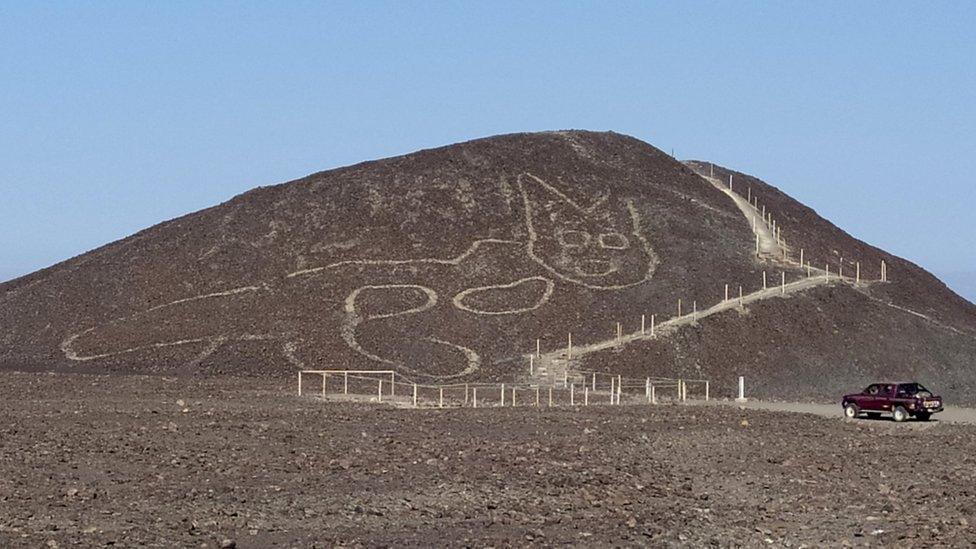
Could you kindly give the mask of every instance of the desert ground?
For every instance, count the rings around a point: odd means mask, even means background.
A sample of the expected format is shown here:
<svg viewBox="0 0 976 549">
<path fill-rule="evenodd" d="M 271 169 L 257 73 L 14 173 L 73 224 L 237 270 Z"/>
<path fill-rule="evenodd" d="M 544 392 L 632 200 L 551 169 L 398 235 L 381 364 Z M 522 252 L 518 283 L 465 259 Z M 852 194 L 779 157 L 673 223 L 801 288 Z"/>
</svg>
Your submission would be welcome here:
<svg viewBox="0 0 976 549">
<path fill-rule="evenodd" d="M 2 372 L 0 382 L 0 547 L 138 546 L 178 547 L 483 546 L 569 545 L 580 546 L 971 546 L 976 543 L 976 427 L 943 421 L 899 423 L 881 420 L 851 421 L 836 417 L 722 406 L 677 405 L 558 408 L 401 409 L 364 404 L 324 402 L 312 396 L 297 397 L 293 382 L 250 378 L 122 376 Z"/>
</svg>

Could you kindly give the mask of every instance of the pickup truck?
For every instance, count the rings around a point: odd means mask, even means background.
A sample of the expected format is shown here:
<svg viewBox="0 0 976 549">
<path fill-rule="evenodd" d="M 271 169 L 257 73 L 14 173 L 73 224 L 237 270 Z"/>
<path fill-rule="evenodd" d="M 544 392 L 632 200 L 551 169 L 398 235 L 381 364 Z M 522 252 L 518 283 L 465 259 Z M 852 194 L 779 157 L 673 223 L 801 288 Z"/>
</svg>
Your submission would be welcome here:
<svg viewBox="0 0 976 549">
<path fill-rule="evenodd" d="M 934 395 L 923 386 L 916 382 L 877 383 L 871 385 L 859 393 L 844 395 L 841 403 L 846 417 L 853 419 L 864 413 L 876 417 L 882 414 L 891 414 L 895 422 L 903 422 L 911 416 L 921 421 L 926 421 L 935 413 L 943 411 L 943 399 L 939 396 Z"/>
</svg>

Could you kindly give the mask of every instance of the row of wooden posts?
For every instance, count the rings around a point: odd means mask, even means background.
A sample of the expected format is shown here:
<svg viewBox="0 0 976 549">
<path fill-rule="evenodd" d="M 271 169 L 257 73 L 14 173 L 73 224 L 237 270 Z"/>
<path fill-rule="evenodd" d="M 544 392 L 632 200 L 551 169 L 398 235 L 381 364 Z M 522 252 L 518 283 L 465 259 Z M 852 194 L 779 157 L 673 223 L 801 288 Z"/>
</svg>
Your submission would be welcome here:
<svg viewBox="0 0 976 549">
<path fill-rule="evenodd" d="M 758 197 L 752 197 L 751 187 L 747 187 L 747 203 L 756 210 L 756 213 L 761 215 L 766 226 L 772 233 L 777 242 L 783 249 L 784 260 L 789 261 L 789 253 L 786 245 L 786 241 L 782 238 L 781 227 L 774 218 L 772 212 L 767 212 L 764 204 L 760 205 Z M 800 267 L 807 269 L 808 276 L 812 276 L 812 266 L 809 262 L 805 262 L 805 251 L 801 247 L 799 263 Z M 757 256 L 761 254 L 760 237 L 756 229 L 756 218 L 754 215 L 752 228 L 755 235 Z M 882 259 L 880 280 L 887 283 L 887 273 L 886 262 Z M 860 262 L 855 262 L 854 266 L 856 271 L 855 278 L 855 283 L 860 283 Z M 842 256 L 839 261 L 838 276 L 843 279 L 843 270 L 844 260 Z M 735 192 L 733 186 L 733 176 L 729 173 L 729 191 Z M 830 265 L 827 261 L 824 268 L 825 274 L 829 279 Z M 710 164 L 711 173 L 714 177 L 714 166 Z"/>
<path fill-rule="evenodd" d="M 413 406 L 418 407 L 420 403 L 419 389 L 437 389 L 437 407 L 445 407 L 444 390 L 454 388 L 464 388 L 463 406 L 479 407 L 479 388 L 482 389 L 482 403 L 484 404 L 485 391 L 498 391 L 500 407 L 517 406 L 518 391 L 534 391 L 534 401 L 530 398 L 529 402 L 536 407 L 542 406 L 542 386 L 514 386 L 501 383 L 497 386 L 484 384 L 426 385 L 399 382 L 411 388 L 409 395 Z M 328 380 L 329 376 L 342 377 L 342 395 L 348 395 L 350 374 L 355 378 L 375 381 L 377 385 L 376 396 L 377 402 L 383 402 L 384 398 L 395 399 L 396 373 L 391 371 L 324 370 L 308 370 L 298 372 L 298 393 L 300 397 L 303 393 L 303 375 L 313 374 L 322 376 L 321 394 L 324 399 L 328 393 Z M 625 381 L 636 381 L 624 379 L 620 376 L 611 376 L 610 391 L 600 392 L 596 391 L 596 377 L 594 373 L 591 384 L 583 384 L 579 389 L 575 383 L 568 386 L 570 406 L 583 405 L 590 406 L 591 396 L 608 395 L 610 405 L 620 405 Z M 657 404 L 658 388 L 675 388 L 677 392 L 675 398 L 680 401 L 687 401 L 688 383 L 704 384 L 704 400 L 709 400 L 709 382 L 705 380 L 679 380 L 660 382 L 647 377 L 644 381 L 644 394 L 648 403 Z M 554 387 L 546 387 L 547 406 L 552 407 L 557 405 L 554 396 Z M 625 386 L 632 388 L 640 386 L 640 381 Z M 581 389 L 582 401 L 577 396 Z"/>
<path fill-rule="evenodd" d="M 509 406 L 513 407 L 517 406 L 517 390 L 523 390 L 534 391 L 534 401 L 530 400 L 530 404 L 540 408 L 542 401 L 542 386 L 510 386 L 506 390 L 506 384 L 502 383 L 498 386 L 499 396 L 499 407 Z M 677 392 L 676 399 L 683 402 L 687 400 L 688 382 L 679 379 L 675 383 L 667 385 L 654 384 L 648 377 L 645 387 L 645 397 L 650 404 L 658 404 L 657 389 L 664 387 L 674 387 Z M 594 390 L 592 392 L 588 384 L 582 384 L 582 402 L 577 397 L 577 389 L 576 384 L 568 384 L 570 406 L 584 405 L 589 407 L 591 392 L 594 396 L 602 394 Z M 608 392 L 609 400 L 608 405 L 621 405 L 622 384 L 618 381 L 614 384 L 612 377 L 612 386 Z M 465 389 L 464 406 L 470 403 L 473 408 L 478 408 L 478 385 L 470 388 L 470 402 L 468 397 L 469 391 Z M 554 387 L 549 385 L 546 389 L 547 397 L 546 401 L 548 407 L 556 406 L 554 398 Z M 421 385 L 413 384 L 412 403 L 413 407 L 419 407 L 418 390 Z M 438 387 L 438 407 L 444 408 L 444 387 Z M 709 401 L 709 382 L 705 380 L 695 380 L 704 384 L 704 400 Z M 379 380 L 378 401 L 382 403 L 382 380 Z M 494 389 L 481 385 L 482 389 Z"/>
<path fill-rule="evenodd" d="M 650 314 L 649 332 L 647 328 L 647 315 L 642 314 L 640 318 L 640 336 L 655 336 L 656 320 L 656 315 Z M 530 375 L 534 375 L 535 365 L 535 360 L 541 357 L 541 339 L 537 338 L 535 354 L 530 356 L 529 367 Z M 573 347 L 573 333 L 568 333 L 566 353 L 568 359 L 572 359 Z M 780 284 L 781 294 L 785 296 L 787 284 L 786 272 L 782 270 Z M 615 322 L 616 339 L 624 339 L 623 326 L 621 322 Z M 762 274 L 762 290 L 769 290 L 768 272 L 764 270 Z M 882 259 L 881 266 L 881 282 L 887 282 L 887 276 L 886 263 Z M 861 282 L 861 274 L 860 263 L 856 261 L 855 280 L 856 285 Z M 682 298 L 677 298 L 677 313 L 675 318 L 679 318 L 683 315 Z M 692 300 L 692 317 L 696 322 L 698 318 L 697 300 Z M 738 285 L 738 299 L 740 307 L 744 305 L 744 298 L 743 287 Z M 724 284 L 724 302 L 730 301 L 730 284 Z M 824 281 L 827 282 L 832 278 L 828 263 L 823 273 Z M 843 279 L 843 268 L 841 264 L 837 278 Z M 808 277 L 812 277 L 812 270 L 808 263 L 807 268 Z"/>
</svg>

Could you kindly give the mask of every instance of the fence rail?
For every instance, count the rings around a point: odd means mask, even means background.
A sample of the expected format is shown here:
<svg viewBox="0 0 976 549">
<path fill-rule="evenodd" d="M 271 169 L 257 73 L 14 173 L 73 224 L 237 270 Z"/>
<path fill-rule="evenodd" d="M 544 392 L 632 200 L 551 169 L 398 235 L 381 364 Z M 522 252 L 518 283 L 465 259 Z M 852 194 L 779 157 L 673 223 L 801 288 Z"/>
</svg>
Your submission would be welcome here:
<svg viewBox="0 0 976 549">
<path fill-rule="evenodd" d="M 508 407 L 523 406 L 546 407 L 636 404 L 656 404 L 661 401 L 680 402 L 687 400 L 689 386 L 700 388 L 705 401 L 709 399 L 709 382 L 705 380 L 693 380 L 658 378 L 637 379 L 592 372 L 587 383 L 560 385 L 485 383 L 423 384 L 408 380 L 393 370 L 303 370 L 298 373 L 298 395 L 316 394 L 325 399 L 359 401 L 390 404 L 409 407 Z M 607 382 L 601 381 L 601 376 L 606 376 Z M 310 382 L 314 384 L 314 389 L 309 390 Z"/>
</svg>

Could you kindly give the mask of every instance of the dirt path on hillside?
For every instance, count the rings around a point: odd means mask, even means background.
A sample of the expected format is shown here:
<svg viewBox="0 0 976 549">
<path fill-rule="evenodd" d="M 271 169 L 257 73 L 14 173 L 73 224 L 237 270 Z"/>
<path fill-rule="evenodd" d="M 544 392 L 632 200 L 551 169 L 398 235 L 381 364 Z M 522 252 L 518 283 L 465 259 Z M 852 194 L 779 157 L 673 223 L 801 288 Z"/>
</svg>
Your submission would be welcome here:
<svg viewBox="0 0 976 549">
<path fill-rule="evenodd" d="M 639 331 L 594 343 L 573 347 L 571 356 L 575 359 L 588 354 L 643 340 L 649 340 L 670 335 L 683 326 L 691 325 L 710 316 L 732 309 L 741 308 L 751 303 L 773 298 L 787 298 L 791 295 L 811 288 L 828 284 L 844 283 L 853 284 L 853 280 L 846 278 L 842 279 L 835 276 L 814 275 L 784 284 L 778 284 L 740 297 L 733 297 L 702 310 L 689 312 L 680 316 L 673 317 L 654 326 L 653 330 L 647 328 L 643 334 Z M 578 377 L 578 373 L 574 373 L 571 364 L 567 359 L 567 349 L 560 349 L 544 353 L 535 360 L 535 374 L 529 382 L 540 384 L 559 384 L 564 380 Z M 862 281 L 861 285 L 869 284 Z"/>
<path fill-rule="evenodd" d="M 783 248 L 779 243 L 771 228 L 764 221 L 761 214 L 748 202 L 746 198 L 735 192 L 719 179 L 703 174 L 698 175 L 728 196 L 737 206 L 750 224 L 753 231 L 759 238 L 760 255 L 778 258 L 783 258 Z"/>
<path fill-rule="evenodd" d="M 832 276 L 821 270 L 812 268 L 807 270 L 808 276 L 785 284 L 770 279 L 768 288 L 739 297 L 730 294 L 730 298 L 700 311 L 690 311 L 686 314 L 674 317 L 657 325 L 653 329 L 626 334 L 614 338 L 572 348 L 570 356 L 566 349 L 557 349 L 534 357 L 534 371 L 527 381 L 534 384 L 549 385 L 579 380 L 579 372 L 574 372 L 573 359 L 591 353 L 672 333 L 680 327 L 692 324 L 715 314 L 768 298 L 782 297 L 820 285 L 839 281 L 855 285 L 855 280 L 846 277 Z M 770 226 L 766 223 L 759 211 L 749 203 L 747 199 L 734 191 L 718 179 L 696 171 L 700 177 L 728 196 L 737 206 L 759 240 L 759 255 L 775 262 L 784 258 L 784 250 Z"/>
</svg>

